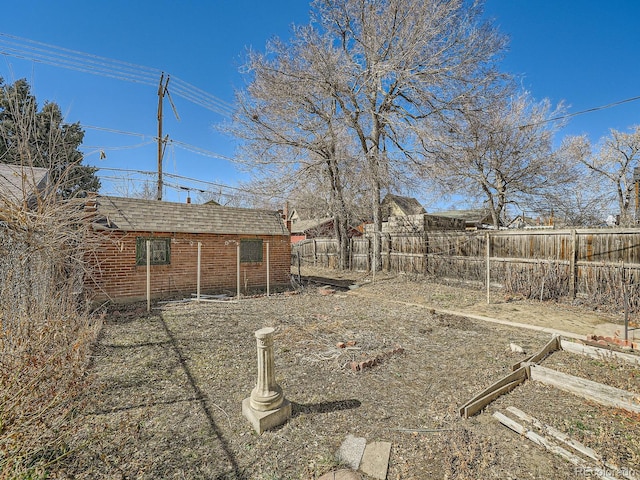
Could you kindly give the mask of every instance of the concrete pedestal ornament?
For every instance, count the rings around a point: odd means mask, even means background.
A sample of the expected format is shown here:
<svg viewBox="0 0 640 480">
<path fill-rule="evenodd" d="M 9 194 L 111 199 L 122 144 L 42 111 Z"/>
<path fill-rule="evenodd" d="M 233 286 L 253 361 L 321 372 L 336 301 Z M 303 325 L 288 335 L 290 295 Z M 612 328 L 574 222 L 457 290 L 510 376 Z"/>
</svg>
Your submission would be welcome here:
<svg viewBox="0 0 640 480">
<path fill-rule="evenodd" d="M 281 387 L 276 383 L 275 378 L 273 339 L 274 328 L 266 327 L 255 332 L 257 343 L 257 357 L 258 371 L 257 382 L 249 397 L 244 399 L 242 403 L 242 413 L 250 422 L 259 435 L 267 430 L 283 424 L 291 417 L 291 404 L 284 397 Z"/>
</svg>

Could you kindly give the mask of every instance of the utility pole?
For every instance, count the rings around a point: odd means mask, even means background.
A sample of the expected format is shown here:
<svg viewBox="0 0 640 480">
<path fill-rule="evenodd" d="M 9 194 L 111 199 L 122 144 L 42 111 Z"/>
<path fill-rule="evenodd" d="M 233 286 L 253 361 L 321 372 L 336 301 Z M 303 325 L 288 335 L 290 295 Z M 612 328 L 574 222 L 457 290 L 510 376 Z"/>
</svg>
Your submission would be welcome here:
<svg viewBox="0 0 640 480">
<path fill-rule="evenodd" d="M 163 136 L 162 123 L 163 125 L 163 101 L 164 97 L 168 92 L 169 75 L 168 74 L 165 80 L 163 71 L 160 78 L 158 90 L 158 111 L 157 115 L 158 123 L 158 135 L 157 139 L 158 145 L 158 170 L 157 193 L 157 200 L 162 200 L 163 182 L 163 157 L 166 144 L 166 140 Z"/>
</svg>

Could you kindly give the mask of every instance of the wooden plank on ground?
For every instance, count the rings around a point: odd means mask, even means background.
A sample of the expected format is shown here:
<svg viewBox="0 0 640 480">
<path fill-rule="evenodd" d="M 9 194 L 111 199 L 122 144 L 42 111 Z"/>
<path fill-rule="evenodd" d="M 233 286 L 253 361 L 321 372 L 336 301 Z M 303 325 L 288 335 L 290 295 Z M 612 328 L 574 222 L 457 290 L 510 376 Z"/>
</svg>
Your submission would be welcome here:
<svg viewBox="0 0 640 480">
<path fill-rule="evenodd" d="M 563 373 L 537 365 L 530 365 L 530 376 L 531 380 L 538 381 L 545 384 L 553 386 L 559 389 L 599 403 L 603 405 L 624 409 L 631 412 L 640 413 L 640 394 L 634 393 L 571 375 Z"/>
<path fill-rule="evenodd" d="M 463 407 L 461 414 L 464 418 L 468 418 L 484 408 L 487 405 L 502 395 L 512 390 L 523 382 L 525 378 L 516 380 L 515 380 L 494 390 L 490 393 L 482 397 L 475 399 Z"/>
<path fill-rule="evenodd" d="M 561 337 L 557 335 L 553 335 L 553 336 L 549 342 L 543 346 L 541 350 L 534 354 L 521 361 L 516 363 L 512 366 L 512 370 L 514 371 L 520 368 L 523 363 L 538 363 L 543 360 L 546 356 L 555 351 L 560 349 L 560 345 Z"/>
<path fill-rule="evenodd" d="M 516 386 L 525 381 L 528 375 L 526 367 L 522 367 L 494 383 L 460 407 L 459 414 L 465 418 L 471 416 L 483 408 L 501 395 L 508 392 Z"/>
<path fill-rule="evenodd" d="M 549 442 L 545 438 L 526 428 L 517 422 L 506 416 L 500 412 L 495 412 L 493 415 L 498 421 L 515 432 L 527 438 L 538 445 L 564 458 L 574 465 L 582 467 L 587 467 L 586 462 L 581 458 L 575 455 L 563 448 Z"/>
<path fill-rule="evenodd" d="M 579 343 L 561 340 L 561 348 L 566 351 L 591 357 L 597 359 L 618 359 L 633 364 L 640 365 L 640 356 L 616 351 L 609 349 L 586 345 Z"/>
<path fill-rule="evenodd" d="M 533 425 L 544 433 L 553 437 L 557 440 L 569 446 L 578 452 L 597 462 L 611 471 L 619 471 L 620 475 L 630 480 L 636 480 L 636 478 L 629 473 L 631 469 L 621 469 L 605 461 L 596 451 L 573 439 L 566 434 L 549 425 L 542 422 L 536 418 L 529 415 L 515 407 L 509 406 L 506 410 L 523 421 Z"/>
<path fill-rule="evenodd" d="M 584 468 L 586 470 L 594 470 L 582 458 L 570 452 L 562 447 L 550 442 L 545 438 L 526 428 L 517 422 L 506 416 L 500 412 L 495 412 L 493 415 L 499 422 L 517 433 L 527 438 L 534 443 L 559 456 L 567 460 L 572 464 L 578 467 Z M 604 474 L 601 478 L 605 478 L 609 480 L 615 480 L 615 478 L 607 475 L 605 471 Z"/>
<path fill-rule="evenodd" d="M 533 425 L 544 433 L 548 434 L 586 456 L 598 462 L 602 461 L 602 457 L 592 449 L 572 439 L 567 435 L 551 426 L 543 423 L 536 418 L 529 415 L 513 406 L 510 406 L 506 408 L 508 412 L 514 415 L 523 421 Z"/>
</svg>

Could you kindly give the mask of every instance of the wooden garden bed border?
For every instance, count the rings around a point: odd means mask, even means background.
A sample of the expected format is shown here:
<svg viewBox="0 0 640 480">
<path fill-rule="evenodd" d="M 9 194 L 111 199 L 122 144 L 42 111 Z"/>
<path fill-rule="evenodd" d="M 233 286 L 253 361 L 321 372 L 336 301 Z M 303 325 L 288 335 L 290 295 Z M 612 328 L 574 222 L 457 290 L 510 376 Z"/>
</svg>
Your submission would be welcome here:
<svg viewBox="0 0 640 480">
<path fill-rule="evenodd" d="M 550 341 L 542 347 L 540 351 L 513 365 L 511 373 L 491 385 L 468 401 L 459 408 L 460 417 L 469 418 L 500 396 L 510 391 L 527 379 L 538 381 L 555 387 L 601 404 L 623 409 L 640 414 L 640 404 L 636 400 L 640 396 L 631 392 L 559 372 L 537 365 L 542 360 L 555 351 L 562 349 L 572 353 L 580 354 L 596 358 L 615 358 L 635 364 L 640 364 L 640 357 L 633 355 L 602 348 L 588 346 L 562 340 L 560 336 L 554 335 Z"/>
</svg>

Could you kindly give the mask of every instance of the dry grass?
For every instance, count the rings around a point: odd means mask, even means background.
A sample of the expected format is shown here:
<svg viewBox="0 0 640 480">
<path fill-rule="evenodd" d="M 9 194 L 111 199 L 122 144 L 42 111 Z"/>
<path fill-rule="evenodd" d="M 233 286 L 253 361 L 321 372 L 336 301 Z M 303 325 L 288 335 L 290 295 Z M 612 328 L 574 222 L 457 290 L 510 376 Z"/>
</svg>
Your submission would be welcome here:
<svg viewBox="0 0 640 480">
<path fill-rule="evenodd" d="M 494 381 L 504 376 L 521 356 L 508 350 L 511 341 L 536 350 L 549 340 L 547 335 L 491 325 L 448 315 L 437 315 L 418 301 L 422 290 L 438 295 L 438 285 L 386 278 L 353 292 L 322 296 L 313 288 L 300 295 L 248 299 L 239 303 L 166 304 L 149 315 L 134 306 L 109 313 L 94 358 L 92 373 L 97 378 L 90 393 L 91 403 L 84 411 L 74 443 L 79 446 L 55 474 L 58 478 L 167 478 L 265 479 L 313 479 L 338 467 L 332 456 L 348 434 L 393 443 L 388 479 L 464 478 L 576 478 L 573 466 L 534 446 L 493 421 L 490 412 L 513 405 L 567 432 L 580 420 L 597 434 L 581 439 L 617 464 L 629 466 L 637 454 L 633 439 L 640 437 L 640 424 L 625 417 L 606 417 L 607 431 L 621 441 L 605 443 L 605 411 L 565 393 L 529 382 L 491 404 L 488 411 L 465 421 L 457 415 L 457 407 Z M 293 405 L 293 418 L 282 427 L 257 436 L 241 413 L 241 401 L 251 393 L 256 375 L 254 331 L 265 326 L 275 326 L 276 379 Z M 355 373 L 349 363 L 382 355 L 400 345 L 403 352 L 385 356 L 379 364 Z M 570 358 L 561 360 L 578 375 L 580 363 Z M 356 341 L 352 349 L 339 349 L 337 342 Z M 398 305 L 397 300 L 410 300 L 412 304 Z"/>
</svg>

